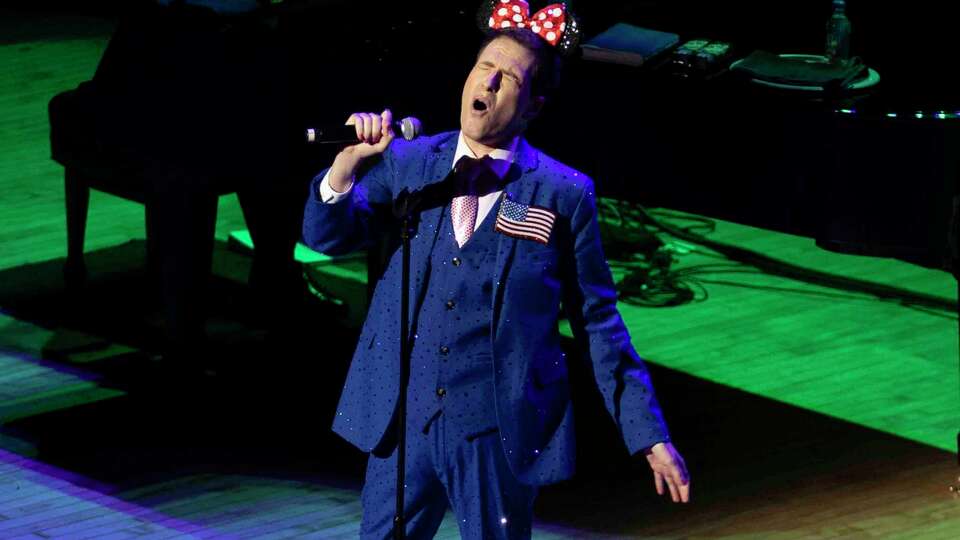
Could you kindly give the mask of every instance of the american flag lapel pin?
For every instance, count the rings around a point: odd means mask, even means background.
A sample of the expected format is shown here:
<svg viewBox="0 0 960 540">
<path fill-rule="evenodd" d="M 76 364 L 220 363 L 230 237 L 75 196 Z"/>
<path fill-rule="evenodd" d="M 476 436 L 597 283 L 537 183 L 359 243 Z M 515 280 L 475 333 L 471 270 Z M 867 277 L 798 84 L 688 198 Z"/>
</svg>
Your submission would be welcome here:
<svg viewBox="0 0 960 540">
<path fill-rule="evenodd" d="M 556 214 L 545 208 L 529 205 L 525 205 L 511 200 L 504 195 L 496 221 L 495 230 L 506 235 L 536 241 L 543 244 L 547 244 L 556 218 Z"/>
</svg>

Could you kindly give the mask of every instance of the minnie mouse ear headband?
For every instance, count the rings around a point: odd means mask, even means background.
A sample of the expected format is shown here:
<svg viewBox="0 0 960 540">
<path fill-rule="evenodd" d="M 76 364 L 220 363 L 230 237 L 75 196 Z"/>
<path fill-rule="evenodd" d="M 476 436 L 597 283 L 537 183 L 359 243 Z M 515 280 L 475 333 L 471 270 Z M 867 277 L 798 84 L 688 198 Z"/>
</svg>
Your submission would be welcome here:
<svg viewBox="0 0 960 540">
<path fill-rule="evenodd" d="M 579 24 L 563 2 L 552 4 L 531 15 L 528 2 L 524 0 L 486 0 L 478 10 L 477 23 L 482 31 L 489 34 L 505 28 L 528 28 L 556 49 L 560 54 L 567 56 L 574 52 L 580 40 Z"/>
</svg>

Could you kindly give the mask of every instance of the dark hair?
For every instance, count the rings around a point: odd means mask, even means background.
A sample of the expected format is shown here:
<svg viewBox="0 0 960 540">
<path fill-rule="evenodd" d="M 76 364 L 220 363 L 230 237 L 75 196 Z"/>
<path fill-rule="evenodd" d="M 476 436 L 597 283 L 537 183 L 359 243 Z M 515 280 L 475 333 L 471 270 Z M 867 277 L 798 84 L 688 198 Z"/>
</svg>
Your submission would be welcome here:
<svg viewBox="0 0 960 540">
<path fill-rule="evenodd" d="M 531 95 L 536 96 L 550 97 L 559 87 L 562 63 L 561 58 L 555 48 L 528 28 L 510 27 L 489 32 L 483 41 L 478 51 L 478 57 L 492 41 L 500 37 L 505 37 L 511 39 L 534 54 L 535 60 L 531 85 Z"/>
</svg>

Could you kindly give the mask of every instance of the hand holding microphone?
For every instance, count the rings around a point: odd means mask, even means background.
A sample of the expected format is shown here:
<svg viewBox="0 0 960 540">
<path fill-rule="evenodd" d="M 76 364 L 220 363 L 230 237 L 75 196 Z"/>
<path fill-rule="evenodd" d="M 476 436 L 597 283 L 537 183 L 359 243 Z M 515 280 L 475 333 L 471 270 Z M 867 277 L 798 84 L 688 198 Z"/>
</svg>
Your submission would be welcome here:
<svg viewBox="0 0 960 540">
<path fill-rule="evenodd" d="M 381 154 L 386 150 L 395 137 L 392 112 L 386 108 L 381 114 L 371 113 L 354 113 L 348 119 L 344 128 L 347 136 L 352 125 L 357 143 L 346 147 L 338 153 L 331 168 L 329 178 L 330 186 L 333 190 L 341 193 L 347 191 L 352 185 L 356 170 L 364 159 Z M 405 139 L 411 140 L 419 135 L 421 127 L 418 119 L 406 118 L 399 125 Z M 312 130 L 314 141 L 310 141 L 311 137 L 311 129 L 307 129 L 308 142 L 352 142 L 341 135 L 339 141 L 332 141 L 324 137 L 316 138 L 316 130 Z"/>
<path fill-rule="evenodd" d="M 305 139 L 308 144 L 350 144 L 362 139 L 358 130 L 362 129 L 362 122 L 356 122 L 363 117 L 377 117 L 375 113 L 354 113 L 346 124 L 309 127 L 305 129 Z M 416 138 L 422 133 L 422 125 L 419 119 L 412 117 L 406 117 L 401 120 L 393 123 L 393 128 L 408 141 Z M 380 117 L 382 122 L 383 115 L 381 112 Z"/>
</svg>

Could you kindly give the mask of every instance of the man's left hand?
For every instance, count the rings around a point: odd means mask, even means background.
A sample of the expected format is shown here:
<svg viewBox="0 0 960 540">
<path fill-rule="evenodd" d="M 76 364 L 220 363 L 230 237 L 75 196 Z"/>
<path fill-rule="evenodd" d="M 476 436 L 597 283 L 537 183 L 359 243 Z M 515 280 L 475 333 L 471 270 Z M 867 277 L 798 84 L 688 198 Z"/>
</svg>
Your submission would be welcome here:
<svg viewBox="0 0 960 540">
<path fill-rule="evenodd" d="M 688 502 L 690 494 L 690 479 L 683 459 L 671 443 L 667 442 L 654 445 L 645 451 L 645 456 L 653 472 L 657 493 L 661 495 L 665 493 L 664 483 L 669 490 L 673 502 Z"/>
</svg>

